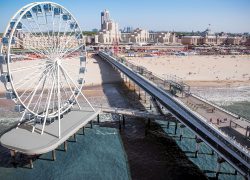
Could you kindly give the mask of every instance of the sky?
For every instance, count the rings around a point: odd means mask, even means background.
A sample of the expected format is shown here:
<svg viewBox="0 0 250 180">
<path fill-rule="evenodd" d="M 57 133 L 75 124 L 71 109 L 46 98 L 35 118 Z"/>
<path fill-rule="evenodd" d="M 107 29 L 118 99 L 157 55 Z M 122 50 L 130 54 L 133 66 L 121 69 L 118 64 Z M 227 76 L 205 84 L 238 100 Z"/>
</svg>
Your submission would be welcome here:
<svg viewBox="0 0 250 180">
<path fill-rule="evenodd" d="M 110 12 L 111 18 L 119 24 L 119 28 L 122 29 L 127 26 L 132 26 L 134 29 L 138 27 L 149 30 L 162 31 L 204 31 L 210 23 L 212 31 L 217 32 L 236 32 L 241 33 L 246 32 L 250 32 L 250 0 L 54 0 L 53 2 L 58 3 L 70 10 L 79 22 L 83 30 L 91 30 L 95 28 L 100 29 L 100 12 L 107 8 Z M 29 3 L 34 2 L 34 0 L 0 0 L 0 32 L 3 32 L 11 16 L 21 7 Z"/>
</svg>

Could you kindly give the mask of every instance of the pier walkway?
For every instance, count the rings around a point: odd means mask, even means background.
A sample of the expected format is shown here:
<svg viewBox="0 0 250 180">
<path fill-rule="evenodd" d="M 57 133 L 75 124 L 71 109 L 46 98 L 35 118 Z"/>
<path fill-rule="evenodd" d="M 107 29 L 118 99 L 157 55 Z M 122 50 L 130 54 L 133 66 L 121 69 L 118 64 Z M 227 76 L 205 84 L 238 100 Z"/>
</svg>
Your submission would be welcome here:
<svg viewBox="0 0 250 180">
<path fill-rule="evenodd" d="M 181 123 L 182 123 L 193 132 L 204 142 L 214 150 L 220 157 L 224 159 L 230 164 L 239 172 L 247 178 L 250 179 L 250 155 L 248 149 L 240 144 L 235 142 L 233 139 L 224 133 L 215 126 L 207 122 L 206 118 L 189 108 L 185 103 L 168 92 L 164 88 L 165 82 L 160 83 L 162 79 L 158 78 L 159 84 L 150 80 L 155 77 L 146 78 L 134 69 L 132 69 L 108 54 L 103 52 L 99 52 L 98 55 L 103 59 L 110 63 L 113 67 L 126 76 L 151 96 L 156 99 L 159 103 L 167 109 L 174 115 L 178 118 Z"/>
</svg>

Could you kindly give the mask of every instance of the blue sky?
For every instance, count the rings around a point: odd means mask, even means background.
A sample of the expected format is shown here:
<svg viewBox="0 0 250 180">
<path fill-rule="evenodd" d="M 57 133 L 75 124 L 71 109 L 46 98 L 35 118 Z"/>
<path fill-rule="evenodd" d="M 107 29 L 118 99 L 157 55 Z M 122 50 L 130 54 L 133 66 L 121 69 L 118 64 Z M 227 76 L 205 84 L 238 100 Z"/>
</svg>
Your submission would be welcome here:
<svg viewBox="0 0 250 180">
<path fill-rule="evenodd" d="M 189 31 L 202 31 L 210 24 L 213 31 L 218 32 L 224 31 L 227 32 L 250 32 L 250 0 L 53 0 L 56 2 L 64 6 L 72 12 L 76 17 L 84 30 L 91 30 L 94 28 L 100 28 L 100 12 L 104 9 L 110 10 L 112 19 L 119 23 L 119 28 L 122 28 L 126 26 L 139 27 L 150 30 Z M 0 0 L 0 33 L 4 30 L 9 18 L 21 7 L 33 1 L 31 0 Z"/>
</svg>

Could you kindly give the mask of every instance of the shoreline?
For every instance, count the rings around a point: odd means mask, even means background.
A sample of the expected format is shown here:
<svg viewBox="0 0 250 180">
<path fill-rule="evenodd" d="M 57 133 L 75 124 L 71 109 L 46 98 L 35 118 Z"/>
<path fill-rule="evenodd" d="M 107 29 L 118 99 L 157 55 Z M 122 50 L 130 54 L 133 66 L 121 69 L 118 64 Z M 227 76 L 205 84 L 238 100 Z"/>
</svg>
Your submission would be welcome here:
<svg viewBox="0 0 250 180">
<path fill-rule="evenodd" d="M 218 80 L 214 81 L 204 80 L 184 80 L 183 82 L 190 86 L 191 87 L 215 87 L 213 88 L 219 87 L 217 88 L 224 87 L 229 87 L 233 88 L 242 87 L 249 87 L 250 85 L 250 80 L 243 81 L 239 80 Z"/>
</svg>

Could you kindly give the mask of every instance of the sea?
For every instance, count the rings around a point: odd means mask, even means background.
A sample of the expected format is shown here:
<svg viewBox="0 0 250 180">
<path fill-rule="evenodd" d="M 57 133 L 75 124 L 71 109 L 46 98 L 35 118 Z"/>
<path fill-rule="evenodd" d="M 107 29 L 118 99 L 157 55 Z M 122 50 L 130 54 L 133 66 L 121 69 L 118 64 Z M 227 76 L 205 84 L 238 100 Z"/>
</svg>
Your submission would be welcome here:
<svg viewBox="0 0 250 180">
<path fill-rule="evenodd" d="M 119 180 L 127 180 L 131 179 L 128 162 L 121 139 L 120 135 L 118 130 L 114 128 L 100 127 L 96 124 L 93 128 L 86 128 L 85 135 L 81 135 L 81 131 L 77 135 L 77 142 L 69 141 L 67 152 L 63 151 L 63 147 L 58 147 L 56 151 L 56 161 L 51 161 L 51 153 L 44 154 L 34 161 L 34 168 L 30 170 L 28 165 L 14 165 L 10 163 L 9 153 L 5 148 L 0 147 L 0 180 L 43 179 L 50 180 L 55 179 L 61 180 L 66 179 L 85 179 L 108 180 L 112 179 Z M 185 152 L 186 156 L 204 172 L 209 179 L 214 179 L 217 166 L 217 154 L 212 154 L 212 150 L 206 144 L 201 143 L 199 152 L 197 157 L 194 156 L 195 146 L 195 136 L 191 131 L 186 128 L 183 128 L 183 138 L 180 142 L 179 137 L 181 128 L 178 128 L 176 136 L 174 133 L 174 124 L 170 124 L 168 129 L 165 121 L 157 121 L 162 127 L 166 134 L 174 139 L 183 152 Z M 220 106 L 244 117 L 250 120 L 250 87 L 233 88 L 193 88 L 191 92 L 195 93 L 204 98 L 215 103 Z M 244 179 L 239 173 L 235 174 L 235 171 L 226 161 L 222 166 L 219 177 L 219 179 L 228 180 L 236 180 Z M 12 118 L 0 117 L 0 133 L 4 131 L 19 119 L 15 117 Z M 111 115 L 104 114 L 100 116 L 102 121 L 111 121 L 113 120 Z M 20 156 L 16 158 L 21 162 L 24 161 Z"/>
</svg>

